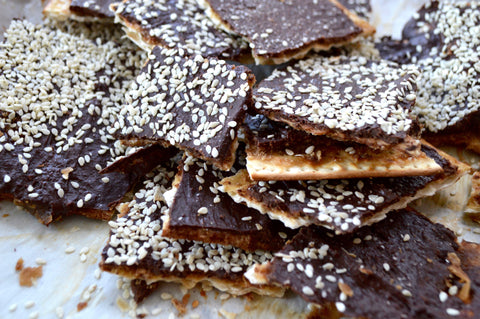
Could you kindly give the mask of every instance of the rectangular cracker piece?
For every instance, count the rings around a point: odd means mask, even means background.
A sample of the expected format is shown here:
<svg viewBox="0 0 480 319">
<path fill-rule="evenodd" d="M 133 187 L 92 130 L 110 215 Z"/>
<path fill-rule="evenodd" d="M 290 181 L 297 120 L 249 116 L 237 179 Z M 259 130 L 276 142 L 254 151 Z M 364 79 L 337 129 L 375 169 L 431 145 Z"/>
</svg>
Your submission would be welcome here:
<svg viewBox="0 0 480 319">
<path fill-rule="evenodd" d="M 176 177 L 173 189 L 175 194 L 168 211 L 168 215 L 163 226 L 163 236 L 176 239 L 185 239 L 234 246 L 249 251 L 262 250 L 275 251 L 281 249 L 292 231 L 284 226 L 281 222 L 272 220 L 267 216 L 260 213 L 256 210 L 235 202 L 228 194 L 224 193 L 219 183 L 223 177 L 230 176 L 234 173 L 220 171 L 202 161 L 187 155 L 179 166 L 179 172 Z"/>
<path fill-rule="evenodd" d="M 194 57 L 184 57 L 181 50 L 172 50 L 155 47 L 149 56 L 149 59 L 126 96 L 127 104 L 120 114 L 126 118 L 120 120 L 119 124 L 122 129 L 122 139 L 141 140 L 175 146 L 190 153 L 194 156 L 205 160 L 224 170 L 228 170 L 233 165 L 238 144 L 237 132 L 244 119 L 247 107 L 251 102 L 251 87 L 254 81 L 254 76 L 247 67 L 230 65 L 224 61 L 213 58 L 205 58 L 198 55 Z"/>
<path fill-rule="evenodd" d="M 340 46 L 351 42 L 359 37 L 371 35 L 376 31 L 373 27 L 348 10 L 336 1 L 324 0 L 315 1 L 303 0 L 294 1 L 290 0 L 283 1 L 249 0 L 240 2 L 232 0 L 199 0 L 200 4 L 206 8 L 206 14 L 223 30 L 242 37 L 250 44 L 253 56 L 257 64 L 280 64 L 293 59 L 301 59 L 310 51 L 325 51 L 334 46 Z"/>
<path fill-rule="evenodd" d="M 233 60 L 239 59 L 243 55 L 250 55 L 248 48 L 241 38 L 237 38 L 215 28 L 214 24 L 206 16 L 195 0 L 185 0 L 181 1 L 175 0 L 126 0 L 113 5 L 111 9 L 115 12 L 116 22 L 122 24 L 128 37 L 143 49 L 149 51 L 155 46 L 160 46 L 167 48 L 183 49 L 190 55 L 201 55 L 205 57 L 215 57 Z"/>
<path fill-rule="evenodd" d="M 225 178 L 221 183 L 226 191 L 235 201 L 244 203 L 250 207 L 255 208 L 274 219 L 280 219 L 287 227 L 296 228 L 313 224 L 319 225 L 333 230 L 337 233 L 346 233 L 353 232 L 362 226 L 372 224 L 384 218 L 389 211 L 405 207 L 409 202 L 422 197 L 433 195 L 437 190 L 452 184 L 468 171 L 469 167 L 457 161 L 451 157 L 429 146 L 422 146 L 422 151 L 435 160 L 443 168 L 444 172 L 429 176 L 420 176 L 380 178 L 294 181 L 261 181 L 255 182 L 250 179 L 246 170 L 242 170 L 234 176 Z"/>
<path fill-rule="evenodd" d="M 401 41 L 386 39 L 377 45 L 383 57 L 402 63 L 414 63 L 422 72 L 422 76 L 418 80 L 418 91 L 416 104 L 412 111 L 430 134 L 426 136 L 429 141 L 440 145 L 442 140 L 452 145 L 469 145 L 471 139 L 476 142 L 469 148 L 476 149 L 480 154 L 480 134 L 478 128 L 480 113 L 480 82 L 478 72 L 478 61 L 480 57 L 480 35 L 473 26 L 480 24 L 480 9 L 476 2 L 462 1 L 431 1 L 418 10 L 403 28 Z M 469 124 L 475 118 L 474 125 Z"/>
<path fill-rule="evenodd" d="M 253 117 L 248 115 L 245 122 L 247 143 L 247 169 L 251 180 L 305 180 L 351 178 L 415 176 L 426 176 L 442 172 L 442 167 L 420 150 L 410 150 L 402 143 L 385 150 L 376 150 L 361 144 L 350 142 L 342 142 L 323 136 L 312 135 L 302 131 L 296 130 L 285 124 L 271 121 L 261 115 Z"/>
<path fill-rule="evenodd" d="M 411 114 L 411 109 L 415 102 L 416 94 L 416 79 L 419 73 L 415 66 L 401 66 L 385 60 L 370 60 L 361 56 L 340 56 L 326 57 L 318 55 L 274 71 L 271 75 L 258 84 L 253 91 L 256 112 L 263 114 L 272 120 L 286 123 L 296 129 L 305 131 L 314 135 L 324 135 L 337 140 L 360 143 L 375 149 L 386 149 L 395 144 L 405 143 L 412 147 L 418 146 L 420 129 Z"/>
<path fill-rule="evenodd" d="M 320 228 L 311 227 L 305 228 L 280 252 L 276 254 L 272 262 L 258 267 L 246 275 L 255 283 L 263 282 L 274 283 L 290 288 L 304 299 L 319 307 L 330 310 L 330 315 L 322 318 L 451 318 L 457 316 L 463 318 L 476 318 L 480 313 L 479 285 L 480 265 L 478 258 L 480 251 L 480 244 L 465 242 L 459 244 L 454 234 L 440 224 L 434 224 L 421 214 L 408 210 L 394 211 L 384 220 L 372 226 L 362 228 L 353 234 L 338 236 L 329 233 Z"/>
<path fill-rule="evenodd" d="M 141 66 L 145 58 L 144 53 L 131 44 L 118 41 L 120 37 L 113 31 L 106 28 L 97 33 L 80 23 L 69 21 L 63 24 L 66 29 L 75 29 L 82 36 L 60 30 L 48 24 L 37 25 L 21 20 L 14 20 L 5 34 L 5 42 L 1 43 L 0 60 L 4 62 L 0 68 L 0 79 L 2 86 L 0 93 L 0 104 L 2 108 L 0 115 L 0 198 L 12 200 L 30 210 L 42 223 L 47 224 L 73 214 L 80 214 L 93 218 L 110 219 L 114 212 L 113 208 L 137 182 L 139 177 L 136 171 L 111 172 L 107 174 L 99 173 L 111 160 L 123 154 L 124 148 L 117 144 L 112 135 L 115 131 L 114 122 L 124 102 L 124 94 L 135 75 L 135 70 Z"/>
<path fill-rule="evenodd" d="M 117 0 L 48 0 L 43 10 L 43 14 L 48 17 L 59 20 L 63 20 L 72 19 L 80 21 L 92 21 L 113 22 L 114 14 L 112 10 L 110 10 L 110 5 Z"/>
<path fill-rule="evenodd" d="M 121 217 L 114 221 L 109 222 L 111 230 L 109 240 L 102 253 L 101 269 L 131 279 L 137 279 L 145 281 L 149 284 L 160 281 L 181 283 L 189 289 L 199 283 L 208 283 L 218 289 L 236 295 L 240 295 L 252 292 L 277 296 L 282 296 L 284 289 L 269 285 L 252 285 L 242 276 L 249 267 L 267 261 L 272 257 L 271 253 L 263 251 L 258 251 L 250 253 L 236 247 L 183 240 L 174 240 L 162 236 L 162 226 L 168 207 L 165 202 L 166 193 L 170 188 L 175 175 L 175 163 L 157 168 L 149 174 L 131 202 L 120 205 Z"/>
</svg>

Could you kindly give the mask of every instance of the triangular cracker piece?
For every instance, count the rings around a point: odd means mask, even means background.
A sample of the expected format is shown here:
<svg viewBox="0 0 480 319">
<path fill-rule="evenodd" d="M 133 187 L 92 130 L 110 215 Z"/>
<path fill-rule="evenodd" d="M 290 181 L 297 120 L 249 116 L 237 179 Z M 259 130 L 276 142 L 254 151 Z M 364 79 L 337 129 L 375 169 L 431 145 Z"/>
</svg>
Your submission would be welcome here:
<svg viewBox="0 0 480 319">
<path fill-rule="evenodd" d="M 261 115 L 253 117 L 248 115 L 245 122 L 247 143 L 247 169 L 251 179 L 256 180 L 303 180 L 376 177 L 424 176 L 442 172 L 441 166 L 423 152 L 411 151 L 402 144 L 396 145 L 385 150 L 376 150 L 361 144 L 350 142 L 342 142 L 323 136 L 312 135 L 302 131 L 296 130 L 285 124 L 271 121 Z"/>
<path fill-rule="evenodd" d="M 339 140 L 356 142 L 377 149 L 385 149 L 394 144 L 404 143 L 412 146 L 418 146 L 419 127 L 411 115 L 410 109 L 415 102 L 416 80 L 418 72 L 414 66 L 402 66 L 383 60 L 370 60 L 360 56 L 341 56 L 329 57 L 315 56 L 284 68 L 274 70 L 272 74 L 257 85 L 253 92 L 256 111 L 265 115 L 273 120 L 284 122 L 295 128 L 316 135 L 324 135 Z"/>
<path fill-rule="evenodd" d="M 111 272 L 132 279 L 138 279 L 151 283 L 159 281 L 178 282 L 190 288 L 199 283 L 208 283 L 215 288 L 237 295 L 253 292 L 277 296 L 281 296 L 283 292 L 282 288 L 269 285 L 251 285 L 243 275 L 250 266 L 268 261 L 272 257 L 271 253 L 260 251 L 250 253 L 236 247 L 183 240 L 174 240 L 162 236 L 162 222 L 168 207 L 163 201 L 165 192 L 171 187 L 171 183 L 175 175 L 174 162 L 171 166 L 159 167 L 150 173 L 140 189 L 131 202 L 122 204 L 119 208 L 122 214 L 117 220 L 108 222 L 111 228 L 109 241 L 103 251 L 100 266 L 102 270 Z"/>
<path fill-rule="evenodd" d="M 317 1 L 303 0 L 292 1 L 248 0 L 239 2 L 232 0 L 198 0 L 201 4 L 207 8 L 206 13 L 219 27 L 229 32 L 240 36 L 250 43 L 253 55 L 257 64 L 279 64 L 292 59 L 300 59 L 312 50 L 316 51 L 327 50 L 334 46 L 340 46 L 351 42 L 359 37 L 374 34 L 374 28 L 334 0 L 321 0 Z"/>
<path fill-rule="evenodd" d="M 126 97 L 128 104 L 122 111 L 123 116 L 118 125 L 123 128 L 122 139 L 141 140 L 172 145 L 187 151 L 194 156 L 206 160 L 222 169 L 227 170 L 233 165 L 238 144 L 237 132 L 244 119 L 247 107 L 251 102 L 251 87 L 254 81 L 254 77 L 247 67 L 230 65 L 224 61 L 213 58 L 208 59 L 200 56 L 186 57 L 179 55 L 179 51 L 155 47 L 149 56 L 149 60 L 131 87 Z"/>
<path fill-rule="evenodd" d="M 247 46 L 240 38 L 236 38 L 222 31 L 216 29 L 212 21 L 208 18 L 195 0 L 159 0 L 155 1 L 147 0 L 124 0 L 123 2 L 112 5 L 116 18 L 116 22 L 125 26 L 125 32 L 129 38 L 142 48 L 149 51 L 155 46 L 161 46 L 167 48 L 183 49 L 190 55 L 201 55 L 205 57 L 210 56 L 232 60 L 250 55 Z"/>
<path fill-rule="evenodd" d="M 275 219 L 281 220 L 287 227 L 296 228 L 313 224 L 320 225 L 333 230 L 337 233 L 343 233 L 352 232 L 362 226 L 374 223 L 384 218 L 389 211 L 405 207 L 410 202 L 418 198 L 432 195 L 439 189 L 453 183 L 466 173 L 468 167 L 445 154 L 428 146 L 422 146 L 422 151 L 435 160 L 443 168 L 444 172 L 429 176 L 423 176 L 359 179 L 295 181 L 265 181 L 255 182 L 250 179 L 246 170 L 242 170 L 234 176 L 226 178 L 221 182 L 226 192 L 230 194 L 235 201 L 244 203 Z"/>
<path fill-rule="evenodd" d="M 428 134 L 423 135 L 427 140 L 436 145 L 443 145 L 447 144 L 466 146 L 480 153 L 480 88 L 480 81 L 478 73 L 478 61 L 480 57 L 480 35 L 472 26 L 480 25 L 480 9 L 475 2 L 461 1 L 456 2 L 448 1 L 431 1 L 423 6 L 404 27 L 401 41 L 386 39 L 377 46 L 384 58 L 389 59 L 402 63 L 414 63 L 422 72 L 418 80 L 418 91 L 416 104 L 412 111 L 424 125 Z"/>
<path fill-rule="evenodd" d="M 48 0 L 43 10 L 43 14 L 48 17 L 60 20 L 72 19 L 82 21 L 104 21 L 113 22 L 114 14 L 110 7 L 111 3 L 118 2 L 115 0 Z"/>
<path fill-rule="evenodd" d="M 187 155 L 180 164 L 179 169 L 173 189 L 174 195 L 163 228 L 163 236 L 178 239 L 185 239 L 225 245 L 231 245 L 248 251 L 263 250 L 275 251 L 282 248 L 287 238 L 287 234 L 292 234 L 291 230 L 287 229 L 281 222 L 273 220 L 254 209 L 235 202 L 228 194 L 224 193 L 219 183 L 222 178 L 234 174 L 230 172 L 223 172 L 204 162 Z"/>
<path fill-rule="evenodd" d="M 298 235 L 268 264 L 257 267 L 246 275 L 255 283 L 274 283 L 290 288 L 304 299 L 329 313 L 322 318 L 476 318 L 480 315 L 480 264 L 479 260 L 480 244 L 464 242 L 459 244 L 453 233 L 440 224 L 434 224 L 420 214 L 407 210 L 391 212 L 386 220 L 369 227 L 364 227 L 353 234 L 336 236 L 320 228 L 311 227 L 302 229 Z"/>
<path fill-rule="evenodd" d="M 98 173 L 114 158 L 123 154 L 123 149 L 112 136 L 115 132 L 114 121 L 124 102 L 125 91 L 134 77 L 132 70 L 141 67 L 145 56 L 131 44 L 121 44 L 115 32 L 102 31 L 108 40 L 77 23 L 65 23 L 70 27 L 84 32 L 81 37 L 57 29 L 48 25 L 33 25 L 27 21 L 13 21 L 6 33 L 6 40 L 1 44 L 0 57 L 0 80 L 2 88 L 0 94 L 0 198 L 13 200 L 18 204 L 28 208 L 45 225 L 66 216 L 78 213 L 93 218 L 110 219 L 113 214 L 113 206 L 118 203 L 139 179 L 138 171 L 134 170 L 104 174 Z"/>
</svg>

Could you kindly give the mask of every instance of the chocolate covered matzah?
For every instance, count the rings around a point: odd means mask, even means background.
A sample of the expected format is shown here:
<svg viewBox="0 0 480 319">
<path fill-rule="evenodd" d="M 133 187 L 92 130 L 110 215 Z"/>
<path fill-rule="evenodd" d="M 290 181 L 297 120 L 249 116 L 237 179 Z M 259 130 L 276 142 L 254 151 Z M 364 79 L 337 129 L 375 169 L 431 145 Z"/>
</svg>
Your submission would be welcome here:
<svg viewBox="0 0 480 319">
<path fill-rule="evenodd" d="M 113 22 L 114 14 L 110 7 L 112 3 L 116 2 L 116 0 L 47 0 L 43 12 L 45 16 L 60 20 L 64 20 L 69 18 L 84 21 L 104 21 Z"/>
<path fill-rule="evenodd" d="M 245 122 L 245 133 L 247 141 L 247 169 L 251 179 L 256 180 L 303 180 L 376 177 L 388 177 L 430 175 L 441 172 L 443 168 L 423 152 L 416 152 L 410 153 L 402 148 L 392 147 L 385 150 L 376 150 L 364 145 L 352 142 L 342 142 L 323 136 L 314 135 L 292 128 L 286 124 L 271 121 L 262 115 L 252 116 L 248 115 Z"/>
<path fill-rule="evenodd" d="M 384 218 L 389 211 L 405 207 L 410 202 L 418 198 L 433 195 L 436 191 L 453 183 L 466 173 L 467 166 L 429 146 L 422 146 L 422 151 L 435 160 L 443 168 L 444 172 L 429 176 L 352 179 L 294 181 L 251 181 L 246 170 L 242 170 L 234 176 L 225 178 L 221 183 L 235 201 L 244 203 L 275 219 L 281 220 L 287 227 L 296 228 L 313 224 L 320 225 L 333 230 L 338 233 L 352 232 L 365 224 L 371 224 Z"/>
<path fill-rule="evenodd" d="M 207 8 L 206 13 L 219 27 L 227 31 L 240 36 L 250 43 L 253 55 L 257 64 L 279 64 L 289 60 L 302 58 L 310 51 L 327 50 L 334 46 L 340 46 L 351 42 L 359 37 L 374 34 L 374 28 L 334 0 L 321 0 L 317 1 L 303 0 L 294 1 L 290 0 L 281 1 L 253 0 L 236 1 L 232 0 L 201 0 L 200 3 Z"/>
<path fill-rule="evenodd" d="M 213 58 L 204 58 L 200 56 L 186 57 L 179 55 L 179 51 L 155 47 L 149 56 L 149 60 L 127 93 L 126 99 L 128 104 L 121 112 L 126 117 L 118 123 L 122 128 L 122 138 L 158 142 L 168 145 L 173 145 L 213 164 L 219 168 L 227 170 L 233 165 L 238 144 L 237 132 L 244 119 L 247 107 L 251 102 L 251 87 L 254 81 L 254 76 L 246 67 L 230 65 L 224 61 Z"/>
<path fill-rule="evenodd" d="M 111 229 L 109 240 L 103 251 L 100 267 L 104 270 L 132 279 L 139 279 L 151 283 L 159 281 L 177 282 L 191 288 L 198 283 L 206 282 L 219 289 L 237 295 L 253 292 L 278 296 L 282 295 L 283 289 L 268 285 L 251 285 L 243 275 L 247 269 L 255 264 L 267 261 L 272 257 L 271 253 L 258 250 L 250 253 L 236 247 L 183 240 L 176 240 L 163 237 L 161 232 L 163 224 L 162 220 L 168 208 L 165 202 L 165 193 L 170 187 L 175 175 L 175 169 L 166 166 L 158 168 L 148 175 L 142 187 L 135 195 L 133 201 L 120 205 L 121 217 L 114 221 L 109 222 Z"/>
<path fill-rule="evenodd" d="M 247 275 L 252 282 L 275 283 L 290 288 L 306 300 L 331 312 L 323 318 L 445 318 L 477 318 L 480 312 L 479 300 L 480 266 L 478 255 L 480 251 L 480 245 L 466 242 L 458 243 L 453 233 L 440 224 L 434 224 L 420 214 L 407 210 L 393 212 L 386 220 L 372 226 L 363 228 L 354 234 L 338 236 L 329 233 L 320 228 L 305 228 L 280 252 L 276 254 L 272 262 L 258 267 Z"/>
<path fill-rule="evenodd" d="M 254 251 L 258 249 L 273 251 L 281 249 L 291 231 L 284 226 L 281 222 L 273 220 L 254 209 L 235 202 L 229 195 L 224 192 L 219 182 L 225 177 L 234 174 L 229 172 L 223 172 L 200 160 L 187 156 L 180 165 L 174 186 L 174 194 L 163 229 L 163 236 L 172 238 L 184 239 L 235 246 L 248 251 Z"/>
<path fill-rule="evenodd" d="M 282 69 L 277 69 L 267 78 L 257 85 L 253 92 L 256 111 L 265 115 L 272 120 L 284 122 L 295 128 L 316 135 L 324 135 L 339 140 L 356 142 L 377 149 L 384 149 L 396 144 L 402 144 L 407 151 L 419 146 L 418 138 L 419 128 L 411 113 L 411 109 L 415 102 L 417 69 L 413 66 L 402 66 L 383 60 L 370 60 L 360 56 L 348 56 L 329 57 L 315 56 Z"/>
<path fill-rule="evenodd" d="M 125 45 L 98 37 L 96 43 L 87 38 L 89 30 L 85 28 L 83 38 L 47 26 L 38 26 L 20 20 L 12 22 L 6 33 L 6 41 L 0 45 L 0 198 L 13 200 L 32 211 L 42 223 L 47 224 L 70 214 L 80 214 L 95 218 L 108 219 L 113 215 L 113 206 L 121 200 L 139 178 L 137 170 L 99 174 L 113 158 L 122 155 L 122 150 L 112 135 L 115 131 L 113 123 L 123 102 L 126 88 L 134 78 L 135 70 L 141 66 L 145 57 L 143 53 L 130 44 Z M 71 24 L 72 28 L 81 29 L 81 24 Z M 116 37 L 110 33 L 111 39 Z"/>
<path fill-rule="evenodd" d="M 145 50 L 151 50 L 155 45 L 167 48 L 183 49 L 190 55 L 201 55 L 205 57 L 211 56 L 220 58 L 235 59 L 239 58 L 243 55 L 250 55 L 244 42 L 240 39 L 216 29 L 212 21 L 206 16 L 204 11 L 195 0 L 156 0 L 126 0 L 112 6 L 116 17 L 116 21 L 124 25 L 127 36 Z"/>
<path fill-rule="evenodd" d="M 421 71 L 421 75 L 418 79 L 418 91 L 416 104 L 412 111 L 424 125 L 426 129 L 425 138 L 435 144 L 445 144 L 466 146 L 480 153 L 480 131 L 478 127 L 480 123 L 480 104 L 479 100 L 480 84 L 478 73 L 480 52 L 478 48 L 480 43 L 480 35 L 474 26 L 480 24 L 480 10 L 477 4 L 463 1 L 453 2 L 447 1 L 443 2 L 431 1 L 421 8 L 405 26 L 400 41 L 386 40 L 378 45 L 383 57 L 403 63 L 412 63 L 418 66 Z"/>
</svg>

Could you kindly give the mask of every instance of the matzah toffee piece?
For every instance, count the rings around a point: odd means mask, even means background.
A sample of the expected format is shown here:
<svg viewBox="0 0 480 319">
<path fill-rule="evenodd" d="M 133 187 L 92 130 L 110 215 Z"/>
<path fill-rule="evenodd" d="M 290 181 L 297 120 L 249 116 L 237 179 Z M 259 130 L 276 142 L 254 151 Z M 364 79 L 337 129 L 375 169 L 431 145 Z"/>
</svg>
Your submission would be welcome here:
<svg viewBox="0 0 480 319">
<path fill-rule="evenodd" d="M 245 122 L 245 133 L 247 141 L 247 169 L 251 179 L 256 180 L 303 180 L 376 177 L 388 177 L 430 175 L 442 172 L 441 166 L 423 152 L 411 154 L 402 144 L 383 150 L 376 150 L 364 145 L 352 142 L 342 142 L 323 136 L 318 136 L 294 129 L 283 123 L 270 121 L 263 115 L 252 116 L 248 115 Z"/>
<path fill-rule="evenodd" d="M 145 59 L 144 54 L 132 45 L 112 41 L 121 37 L 117 34 L 103 29 L 105 38 L 85 27 L 81 37 L 55 29 L 47 25 L 38 26 L 20 20 L 13 21 L 6 33 L 6 40 L 1 44 L 0 59 L 0 198 L 12 200 L 30 210 L 42 223 L 47 224 L 72 214 L 80 214 L 94 218 L 109 219 L 113 213 L 113 206 L 118 203 L 137 181 L 141 172 L 136 170 L 102 174 L 98 173 L 114 158 L 123 154 L 124 149 L 112 136 L 115 132 L 114 122 L 124 102 L 125 91 Z M 78 30 L 84 27 L 77 23 L 68 23 L 70 27 Z"/>
<path fill-rule="evenodd" d="M 394 144 L 405 143 L 413 148 L 418 146 L 419 127 L 411 115 L 411 109 L 415 102 L 418 71 L 414 66 L 402 66 L 383 60 L 375 61 L 359 56 L 343 56 L 329 57 L 315 56 L 282 69 L 277 69 L 267 78 L 257 85 L 253 92 L 256 111 L 265 115 L 272 120 L 284 122 L 295 128 L 316 135 L 325 135 L 336 140 L 356 142 L 377 149 L 385 149 Z"/>
<path fill-rule="evenodd" d="M 466 242 L 459 244 L 453 233 L 440 224 L 434 224 L 420 214 L 407 210 L 393 212 L 381 222 L 372 226 L 362 228 L 353 234 L 337 236 L 315 227 L 304 228 L 281 252 L 275 254 L 275 258 L 270 263 L 256 268 L 256 272 L 250 272 L 246 276 L 254 282 L 263 282 L 274 283 L 290 288 L 307 301 L 332 311 L 326 318 L 466 318 L 477 318 L 480 313 L 480 264 L 478 258 L 480 251 L 480 245 Z"/>
<path fill-rule="evenodd" d="M 190 153 L 194 156 L 205 160 L 224 170 L 228 170 L 233 165 L 238 144 L 237 132 L 244 119 L 247 107 L 251 104 L 251 87 L 254 81 L 254 76 L 246 67 L 230 65 L 222 60 L 204 58 L 200 56 L 186 57 L 179 55 L 179 51 L 155 47 L 149 56 L 149 60 L 127 94 L 126 99 L 128 104 L 120 113 L 126 117 L 117 124 L 122 128 L 122 136 L 127 139 L 151 141 L 175 146 Z"/>
<path fill-rule="evenodd" d="M 114 14 L 110 7 L 112 3 L 116 2 L 116 0 L 47 0 L 43 12 L 44 15 L 51 18 L 61 20 L 72 19 L 82 21 L 92 21 L 113 22 Z"/>
<path fill-rule="evenodd" d="M 237 295 L 253 292 L 278 296 L 283 295 L 283 289 L 266 285 L 252 285 L 243 276 L 246 270 L 253 265 L 265 262 L 272 258 L 271 253 L 258 250 L 250 253 L 236 247 L 183 240 L 176 240 L 162 237 L 162 226 L 168 207 L 165 201 L 166 192 L 170 189 L 175 175 L 174 163 L 170 167 L 166 166 L 156 168 L 147 178 L 131 202 L 122 204 L 119 208 L 123 216 L 114 221 L 109 222 L 111 229 L 110 238 L 102 254 L 101 269 L 132 279 L 139 279 L 150 283 L 160 281 L 178 282 L 190 288 L 199 283 L 206 282 L 219 289 Z"/>
<path fill-rule="evenodd" d="M 223 191 L 219 182 L 223 177 L 230 176 L 234 172 L 223 172 L 200 160 L 187 156 L 180 165 L 174 188 L 175 195 L 168 211 L 168 216 L 163 227 L 163 236 L 172 238 L 193 240 L 235 246 L 248 251 L 263 250 L 275 251 L 281 249 L 292 231 L 286 228 L 281 222 L 272 220 L 267 216 L 260 213 L 256 210 L 235 202 Z"/>
<path fill-rule="evenodd" d="M 274 219 L 280 219 L 287 227 L 294 228 L 316 224 L 333 230 L 337 233 L 346 233 L 354 231 L 363 225 L 371 224 L 385 218 L 386 214 L 392 210 L 402 208 L 415 199 L 432 195 L 439 189 L 455 183 L 467 171 L 467 167 L 449 156 L 428 146 L 422 146 L 422 151 L 435 160 L 443 168 L 444 172 L 434 175 L 405 177 L 323 180 L 293 181 L 263 181 L 255 182 L 250 179 L 246 170 L 242 170 L 234 176 L 225 178 L 221 183 L 226 191 L 235 201 L 244 203 L 250 207 L 255 208 Z"/>
<path fill-rule="evenodd" d="M 206 13 L 218 26 L 231 33 L 242 37 L 249 42 L 254 57 L 257 64 L 279 64 L 289 60 L 302 58 L 310 51 L 327 50 L 334 46 L 339 46 L 349 43 L 359 37 L 373 34 L 375 30 L 368 23 L 346 9 L 336 1 L 324 0 L 313 1 L 309 0 L 286 1 L 252 0 L 237 1 L 231 0 L 198 0 L 201 4 L 207 8 Z"/>
<path fill-rule="evenodd" d="M 448 1 L 442 2 L 432 1 L 421 8 L 404 27 L 401 41 L 388 40 L 378 45 L 383 57 L 402 63 L 412 63 L 418 66 L 421 71 L 421 75 L 418 79 L 418 91 L 416 104 L 412 111 L 430 134 L 425 135 L 428 140 L 434 143 L 439 139 L 439 144 L 446 140 L 451 144 L 469 145 L 468 139 L 472 139 L 476 143 L 476 147 L 471 147 L 480 153 L 480 136 L 478 128 L 480 121 L 480 83 L 478 74 L 480 53 L 479 49 L 480 35 L 476 28 L 480 21 L 480 9 L 477 3 L 462 1 L 454 2 Z M 467 134 L 467 138 L 462 137 Z"/>
<path fill-rule="evenodd" d="M 115 12 L 116 22 L 123 24 L 128 37 L 144 49 L 149 51 L 155 46 L 161 46 L 167 48 L 183 49 L 190 55 L 201 55 L 205 57 L 210 56 L 229 59 L 235 59 L 247 54 L 246 46 L 243 41 L 215 28 L 214 24 L 205 15 L 204 11 L 195 0 L 126 0 L 121 3 L 116 4 L 111 7 Z"/>
</svg>

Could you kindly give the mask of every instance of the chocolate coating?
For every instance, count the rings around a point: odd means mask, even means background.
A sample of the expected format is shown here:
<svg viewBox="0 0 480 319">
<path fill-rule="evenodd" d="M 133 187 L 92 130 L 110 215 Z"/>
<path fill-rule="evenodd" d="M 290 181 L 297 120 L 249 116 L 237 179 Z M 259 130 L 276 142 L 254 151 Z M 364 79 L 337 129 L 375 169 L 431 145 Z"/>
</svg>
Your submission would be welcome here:
<svg viewBox="0 0 480 319">
<path fill-rule="evenodd" d="M 186 160 L 190 164 L 181 163 L 180 172 L 181 179 L 172 205 L 169 210 L 169 220 L 168 225 L 164 230 L 163 235 L 167 237 L 179 238 L 234 246 L 250 251 L 260 250 L 276 251 L 283 247 L 288 235 L 292 235 L 292 231 L 287 228 L 279 221 L 275 221 L 253 209 L 233 201 L 230 196 L 219 189 L 219 183 L 222 178 L 232 174 L 228 172 L 224 173 L 201 161 L 190 158 Z M 202 208 L 206 209 L 206 213 L 200 213 Z M 278 233 L 282 233 L 283 239 Z"/>
<path fill-rule="evenodd" d="M 339 42 L 344 42 L 360 34 L 362 30 L 338 7 L 328 0 L 312 1 L 308 0 L 294 1 L 289 0 L 283 1 L 246 0 L 240 1 L 228 0 L 206 0 L 209 6 L 217 17 L 233 32 L 243 37 L 249 41 L 255 55 L 266 59 L 270 59 L 294 53 L 315 43 L 319 43 L 328 47 Z"/>
</svg>

